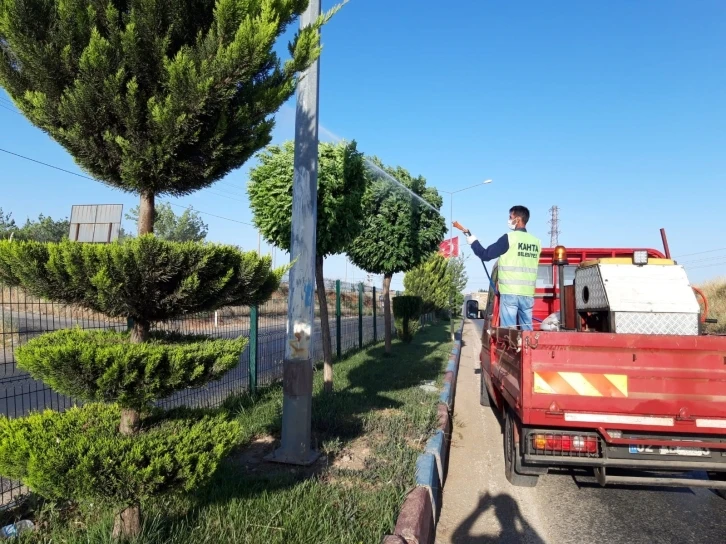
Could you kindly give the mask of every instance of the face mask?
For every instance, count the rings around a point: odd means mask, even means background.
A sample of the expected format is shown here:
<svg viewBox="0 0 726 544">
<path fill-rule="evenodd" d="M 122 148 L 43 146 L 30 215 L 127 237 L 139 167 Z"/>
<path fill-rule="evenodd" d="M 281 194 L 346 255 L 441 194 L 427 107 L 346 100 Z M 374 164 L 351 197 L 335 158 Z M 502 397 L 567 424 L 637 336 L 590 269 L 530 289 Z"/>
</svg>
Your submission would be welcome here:
<svg viewBox="0 0 726 544">
<path fill-rule="evenodd" d="M 510 230 L 515 230 L 516 228 L 516 223 L 517 225 L 516 219 L 510 219 L 508 222 L 508 226 Z"/>
</svg>

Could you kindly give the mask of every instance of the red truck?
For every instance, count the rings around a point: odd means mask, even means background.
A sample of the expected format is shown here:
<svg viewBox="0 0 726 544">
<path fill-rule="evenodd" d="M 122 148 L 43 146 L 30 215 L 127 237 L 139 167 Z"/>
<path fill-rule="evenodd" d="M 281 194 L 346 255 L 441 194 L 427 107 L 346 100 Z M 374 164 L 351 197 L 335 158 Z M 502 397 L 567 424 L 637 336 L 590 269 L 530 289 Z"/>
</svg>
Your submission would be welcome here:
<svg viewBox="0 0 726 544">
<path fill-rule="evenodd" d="M 481 320 L 481 405 L 492 406 L 503 422 L 506 478 L 515 486 L 535 486 L 538 476 L 555 467 L 591 467 L 600 485 L 617 484 L 706 487 L 726 495 L 726 337 L 704 333 L 707 308 L 705 297 L 691 286 L 682 267 L 657 250 L 573 248 L 559 247 L 542 250 L 537 283 L 533 332 L 499 327 L 498 296 L 491 286 L 486 308 L 481 310 L 475 300 L 465 302 L 466 317 Z M 708 474 L 708 478 L 693 479 L 693 471 Z M 496 286 L 496 266 L 492 274 L 492 286 Z"/>
</svg>

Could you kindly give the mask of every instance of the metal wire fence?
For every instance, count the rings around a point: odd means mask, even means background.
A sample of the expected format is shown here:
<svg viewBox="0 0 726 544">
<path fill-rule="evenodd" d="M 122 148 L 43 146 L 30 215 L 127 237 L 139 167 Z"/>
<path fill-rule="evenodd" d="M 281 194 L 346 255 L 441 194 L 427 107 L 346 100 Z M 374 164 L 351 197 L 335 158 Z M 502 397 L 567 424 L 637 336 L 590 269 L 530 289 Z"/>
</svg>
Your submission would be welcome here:
<svg viewBox="0 0 726 544">
<path fill-rule="evenodd" d="M 163 407 L 185 405 L 197 407 L 218 406 L 230 395 L 252 388 L 267 386 L 281 379 L 287 333 L 288 285 L 284 285 L 261 307 L 229 307 L 156 324 L 157 329 L 204 335 L 213 338 L 236 338 L 242 336 L 249 339 L 247 347 L 240 355 L 240 364 L 220 379 L 203 387 L 184 390 L 160 402 Z M 19 288 L 11 288 L 0 285 L 0 414 L 10 417 L 20 417 L 32 411 L 45 409 L 62 410 L 80 402 L 57 393 L 41 382 L 35 380 L 15 365 L 15 349 L 41 334 L 67 328 L 126 330 L 127 320 L 110 318 L 88 310 L 49 302 L 29 295 Z M 384 338 L 383 296 L 373 287 L 337 281 L 325 280 L 325 289 L 332 355 L 337 358 Z M 319 302 L 316 291 L 315 304 L 316 325 L 313 333 L 311 354 L 314 361 L 323 360 L 323 346 Z M 430 317 L 424 315 L 422 322 L 430 321 Z"/>
<path fill-rule="evenodd" d="M 184 405 L 191 407 L 217 407 L 230 395 L 273 384 L 281 379 L 287 333 L 288 285 L 284 284 L 265 304 L 258 307 L 230 307 L 156 324 L 157 329 L 204 335 L 213 338 L 237 338 L 241 336 L 249 339 L 237 366 L 218 380 L 201 387 L 183 390 L 159 402 L 159 406 L 169 408 Z M 35 337 L 47 332 L 69 328 L 127 330 L 127 320 L 110 318 L 88 310 L 49 302 L 29 295 L 21 289 L 0 285 L 0 414 L 13 418 L 46 409 L 62 411 L 81 402 L 59 394 L 43 383 L 35 380 L 16 366 L 14 354 L 16 349 Z M 335 359 L 384 338 L 383 298 L 379 290 L 365 285 L 325 280 L 325 290 L 330 329 L 331 353 Z M 320 316 L 321 310 L 316 290 L 315 305 L 316 322 L 311 345 L 311 354 L 314 361 L 323 360 L 323 347 Z M 8 504 L 21 488 L 21 483 L 0 479 L 1 504 Z M 430 316 L 423 316 L 422 322 L 430 322 Z"/>
</svg>

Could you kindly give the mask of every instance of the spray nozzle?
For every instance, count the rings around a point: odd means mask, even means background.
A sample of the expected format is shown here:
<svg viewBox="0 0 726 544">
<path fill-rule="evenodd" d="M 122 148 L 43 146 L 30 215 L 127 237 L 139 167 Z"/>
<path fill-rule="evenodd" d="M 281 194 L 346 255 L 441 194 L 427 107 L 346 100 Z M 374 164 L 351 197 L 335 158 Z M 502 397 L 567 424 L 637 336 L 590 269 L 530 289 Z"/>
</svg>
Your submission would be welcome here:
<svg viewBox="0 0 726 544">
<path fill-rule="evenodd" d="M 465 235 L 470 236 L 471 234 L 472 233 L 457 221 L 453 221 L 453 226 L 459 230 L 461 230 Z"/>
</svg>

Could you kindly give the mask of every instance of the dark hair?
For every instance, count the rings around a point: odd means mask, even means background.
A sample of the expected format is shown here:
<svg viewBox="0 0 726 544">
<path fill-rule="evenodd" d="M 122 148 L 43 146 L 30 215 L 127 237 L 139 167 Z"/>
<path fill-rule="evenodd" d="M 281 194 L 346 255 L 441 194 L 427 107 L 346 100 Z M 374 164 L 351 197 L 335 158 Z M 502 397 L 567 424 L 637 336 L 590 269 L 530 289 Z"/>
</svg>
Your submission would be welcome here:
<svg viewBox="0 0 726 544">
<path fill-rule="evenodd" d="M 527 207 L 518 205 L 513 207 L 508 211 L 516 217 L 519 217 L 525 225 L 528 223 L 530 217 L 530 213 Z"/>
</svg>

